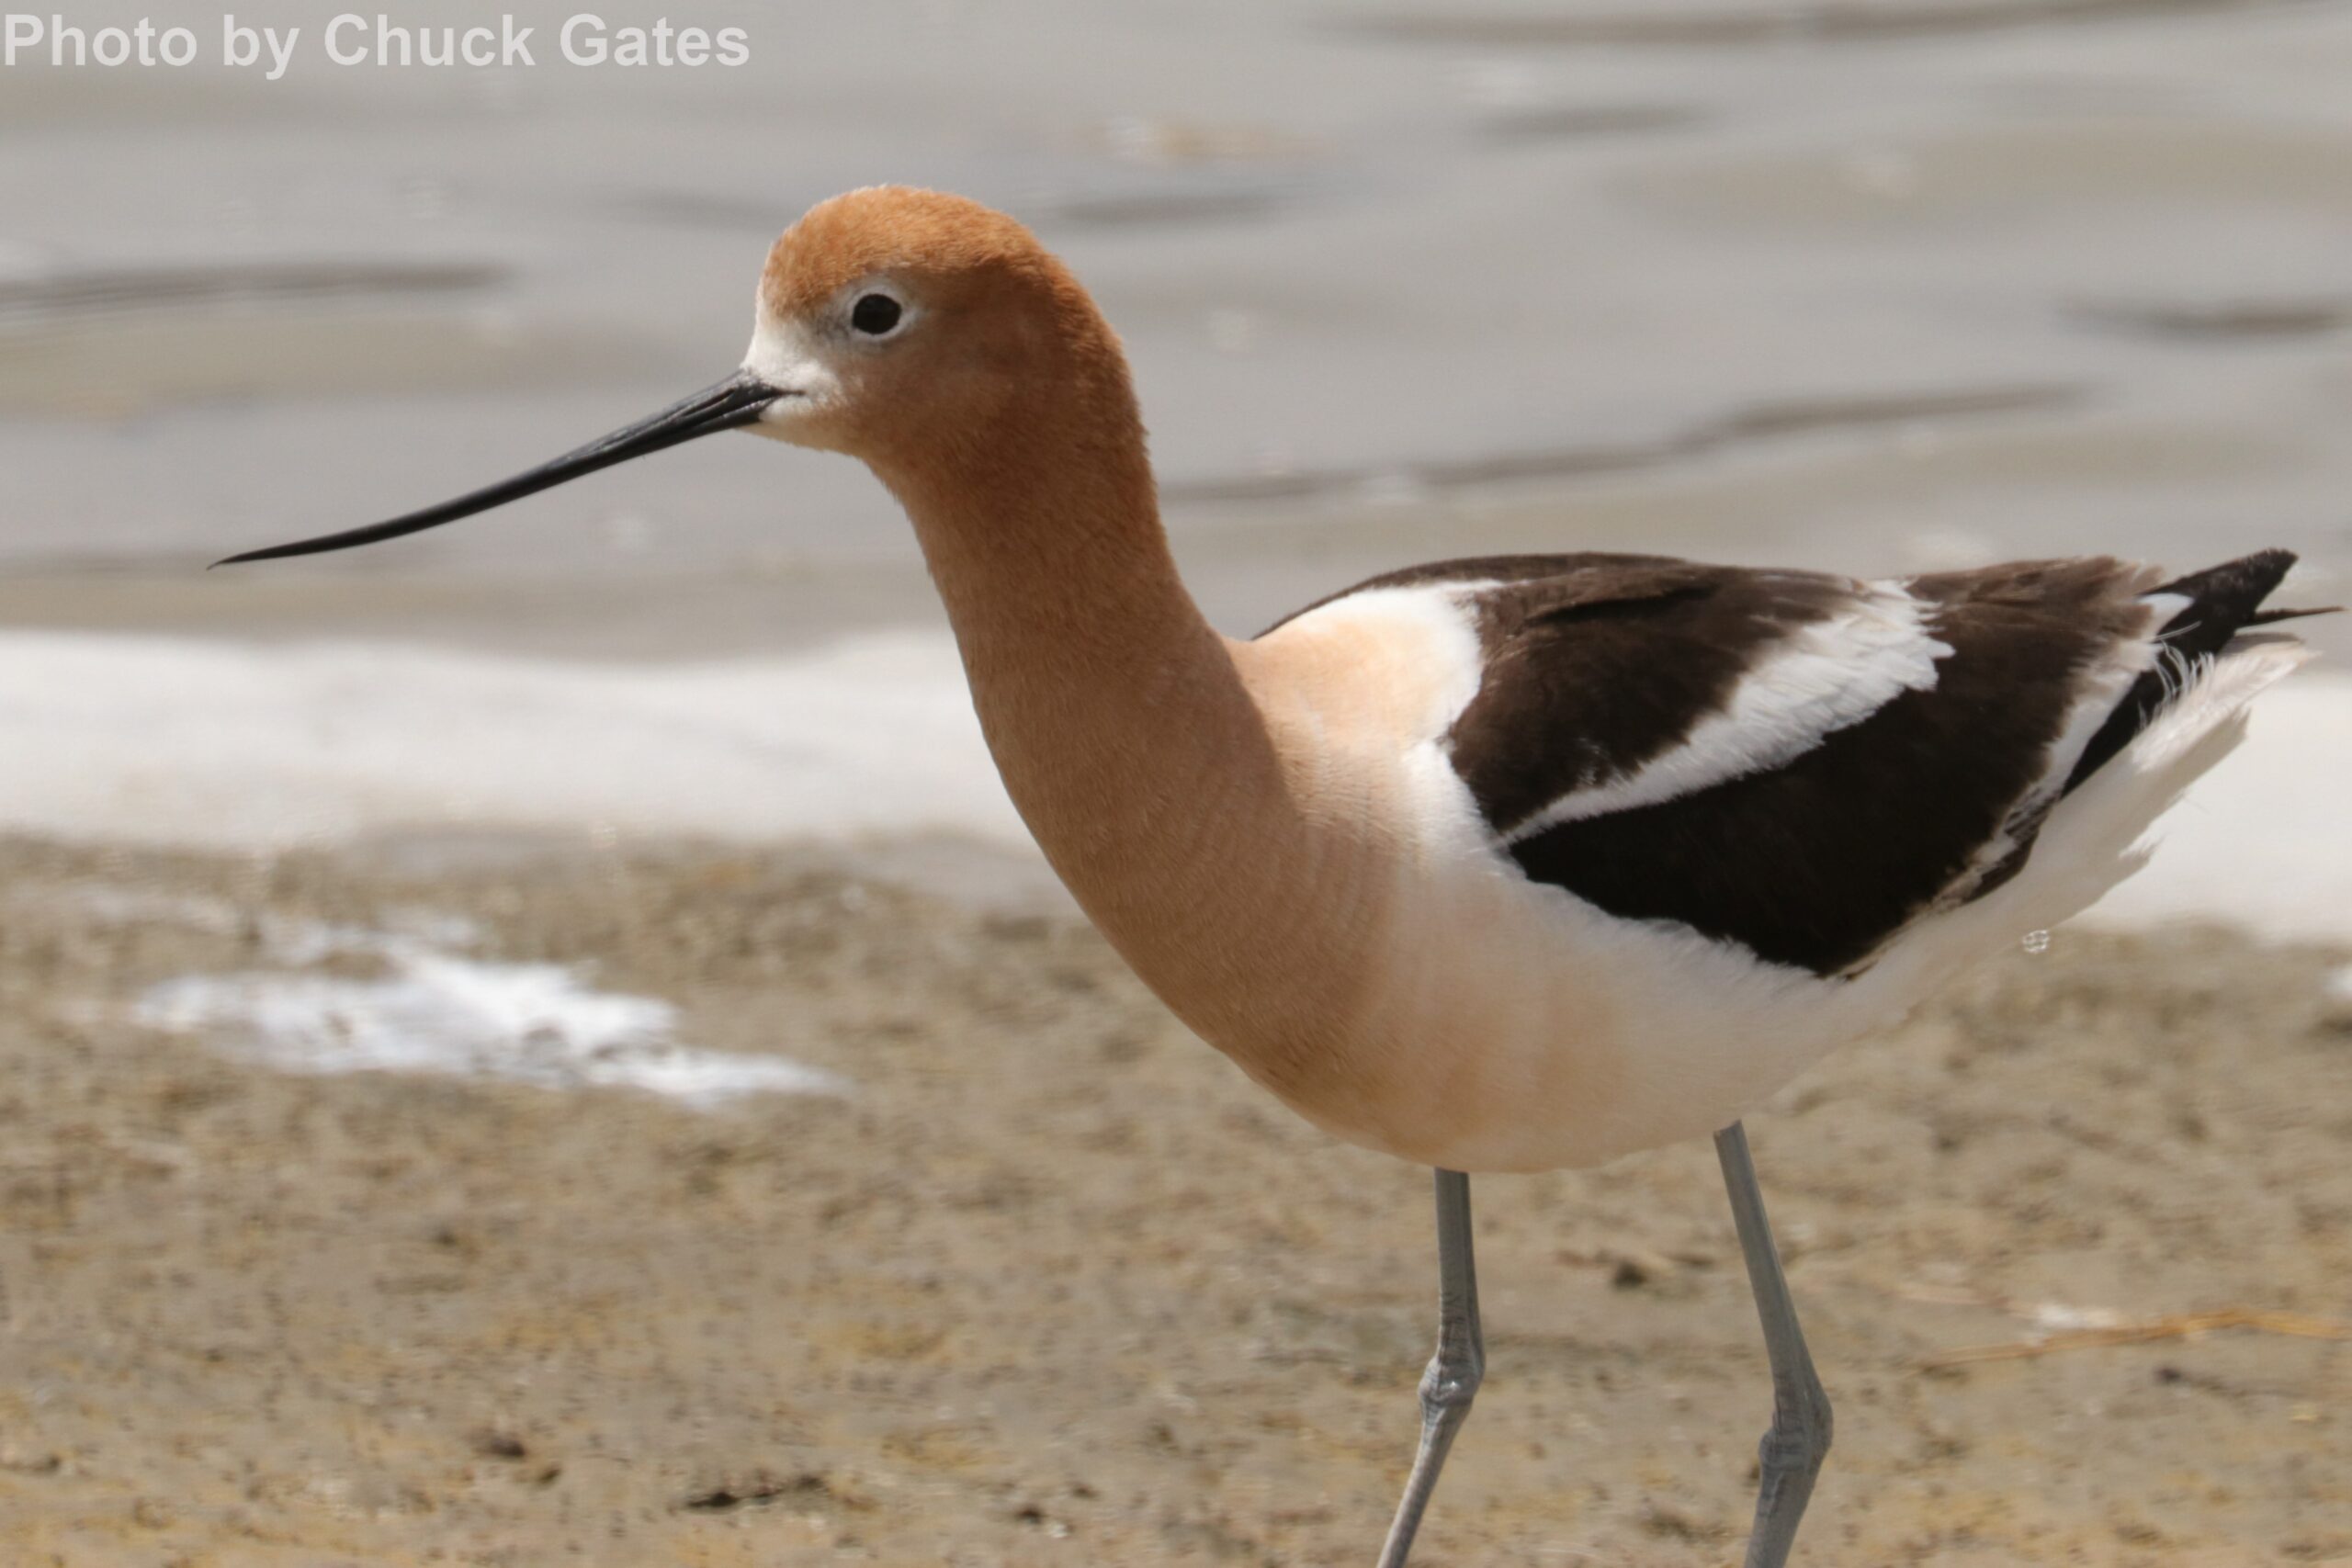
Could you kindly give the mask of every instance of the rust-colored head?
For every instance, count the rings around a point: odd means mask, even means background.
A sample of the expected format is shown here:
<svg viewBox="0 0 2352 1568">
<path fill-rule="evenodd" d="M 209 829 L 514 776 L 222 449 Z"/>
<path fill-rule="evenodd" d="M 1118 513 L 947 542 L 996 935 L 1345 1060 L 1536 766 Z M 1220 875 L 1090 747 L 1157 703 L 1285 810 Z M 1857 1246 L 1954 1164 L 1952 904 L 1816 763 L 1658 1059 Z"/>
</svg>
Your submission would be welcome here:
<svg viewBox="0 0 2352 1568">
<path fill-rule="evenodd" d="M 962 197 L 884 186 L 841 195 L 812 209 L 773 246 L 759 288 L 757 327 L 744 367 L 781 393 L 754 428 L 783 440 L 863 457 L 896 486 L 914 470 L 984 457 L 994 467 L 1033 448 L 1042 455 L 1057 432 L 1093 447 L 1093 435 L 1135 425 L 1133 399 L 1116 340 L 1075 277 L 1018 221 Z"/>
<path fill-rule="evenodd" d="M 388 522 L 230 558 L 253 560 L 356 547 L 439 526 L 629 459 L 719 432 L 741 429 L 864 458 L 906 503 L 919 525 L 968 534 L 961 520 L 1017 510 L 1041 529 L 1084 527 L 1108 514 L 1151 522 L 1150 474 L 1126 367 L 1116 340 L 1077 280 L 1018 221 L 960 197 L 887 186 L 851 192 L 813 208 L 774 245 L 761 281 L 753 341 L 741 370 L 668 409 L 514 478 Z"/>
</svg>

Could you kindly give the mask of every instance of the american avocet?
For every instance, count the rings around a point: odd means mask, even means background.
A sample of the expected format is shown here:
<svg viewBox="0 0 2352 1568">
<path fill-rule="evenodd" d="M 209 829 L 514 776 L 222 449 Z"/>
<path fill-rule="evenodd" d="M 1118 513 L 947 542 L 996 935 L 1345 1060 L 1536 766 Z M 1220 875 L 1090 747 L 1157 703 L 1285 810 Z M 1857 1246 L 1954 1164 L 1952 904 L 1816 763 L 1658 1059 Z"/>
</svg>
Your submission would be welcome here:
<svg viewBox="0 0 2352 1568">
<path fill-rule="evenodd" d="M 1738 1118 L 1826 1050 L 1899 1016 L 1960 965 L 2079 911 L 2138 866 L 2152 819 L 2239 739 L 2248 699 L 2309 657 L 2293 638 L 2247 629 L 2299 613 L 2260 608 L 2293 559 L 2275 549 L 2182 577 L 2110 558 L 2049 560 L 1874 581 L 1624 555 L 1492 558 L 1430 565 L 1365 581 L 1241 642 L 1213 631 L 1181 582 L 1160 525 L 1143 431 L 1119 343 L 1076 279 L 1016 221 L 956 197 L 877 187 L 816 207 L 773 247 L 742 368 L 671 409 L 506 482 L 384 524 L 232 558 L 250 560 L 345 548 L 433 527 L 665 446 L 735 428 L 863 458 L 909 513 L 958 640 L 978 716 L 1009 791 L 1060 877 L 1125 958 L 1184 1021 L 1294 1110 L 1335 1135 L 1435 1168 L 1441 1289 L 1439 1344 L 1420 1385 L 1420 1443 L 1379 1562 L 1400 1565 L 1483 1371 L 1466 1172 L 1576 1168 L 1696 1134 L 1713 1134 L 1762 1325 L 1775 1393 L 1747 1564 L 1783 1563 L 1830 1438 L 1830 1410 L 1794 1317 Z"/>
</svg>

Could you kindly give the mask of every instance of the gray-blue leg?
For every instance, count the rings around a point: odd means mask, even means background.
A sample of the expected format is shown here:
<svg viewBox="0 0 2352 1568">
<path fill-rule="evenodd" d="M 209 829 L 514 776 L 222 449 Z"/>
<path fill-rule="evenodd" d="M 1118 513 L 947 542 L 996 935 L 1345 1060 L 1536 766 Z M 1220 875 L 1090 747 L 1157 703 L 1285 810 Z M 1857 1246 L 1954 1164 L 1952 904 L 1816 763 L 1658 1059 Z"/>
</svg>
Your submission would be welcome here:
<svg viewBox="0 0 2352 1568">
<path fill-rule="evenodd" d="M 1477 1306 L 1468 1177 L 1461 1173 L 1438 1169 L 1434 1177 L 1441 1271 L 1441 1323 L 1437 1348 L 1419 1387 L 1423 1426 L 1418 1451 L 1398 1508 L 1378 1562 L 1378 1568 L 1404 1568 L 1418 1528 L 1455 1435 L 1467 1414 L 1484 1374 L 1484 1354 Z"/>
<path fill-rule="evenodd" d="M 1715 1142 L 1766 1344 L 1774 1387 L 1774 1416 L 1759 1448 L 1760 1485 L 1745 1568 L 1782 1568 L 1832 1438 L 1832 1412 L 1805 1346 L 1768 1221 L 1743 1126 L 1736 1122 L 1715 1135 Z"/>
</svg>

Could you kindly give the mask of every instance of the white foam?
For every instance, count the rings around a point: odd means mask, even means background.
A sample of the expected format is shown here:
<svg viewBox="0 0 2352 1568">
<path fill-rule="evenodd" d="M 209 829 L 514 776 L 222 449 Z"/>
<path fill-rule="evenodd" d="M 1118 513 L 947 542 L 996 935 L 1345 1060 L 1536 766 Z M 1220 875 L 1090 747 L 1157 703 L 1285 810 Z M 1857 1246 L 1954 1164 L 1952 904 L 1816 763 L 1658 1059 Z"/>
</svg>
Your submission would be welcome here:
<svg viewBox="0 0 2352 1568">
<path fill-rule="evenodd" d="M 662 999 L 594 990 L 563 965 L 485 963 L 442 950 L 475 939 L 469 922 L 427 911 L 407 911 L 382 931 L 265 916 L 255 929 L 265 953 L 284 969 L 179 977 L 150 987 L 129 1010 L 134 1021 L 170 1032 L 204 1037 L 231 1054 L 284 1070 L 314 1073 L 382 1071 L 513 1079 L 550 1088 L 618 1087 L 662 1094 L 706 1110 L 751 1093 L 844 1094 L 844 1081 L 783 1057 L 686 1048 L 673 1038 L 677 1010 Z M 86 883 L 40 890 L 44 903 L 65 905 L 109 923 L 161 922 L 219 932 L 248 930 L 246 919 L 226 901 Z M 385 971 L 372 979 L 296 972 L 333 956 L 375 959 Z"/>
<path fill-rule="evenodd" d="M 507 1078 L 550 1088 L 621 1087 L 659 1093 L 705 1109 L 752 1092 L 840 1093 L 846 1087 L 831 1077 L 786 1059 L 691 1049 L 672 1038 L 677 1012 L 667 1001 L 589 988 L 562 965 L 488 963 L 394 944 L 387 947 L 388 973 L 373 979 L 271 972 L 181 977 L 153 987 L 133 1006 L 132 1018 L 148 1027 L 208 1038 L 232 1054 L 288 1071 L 326 1074 L 373 1071 Z"/>
</svg>

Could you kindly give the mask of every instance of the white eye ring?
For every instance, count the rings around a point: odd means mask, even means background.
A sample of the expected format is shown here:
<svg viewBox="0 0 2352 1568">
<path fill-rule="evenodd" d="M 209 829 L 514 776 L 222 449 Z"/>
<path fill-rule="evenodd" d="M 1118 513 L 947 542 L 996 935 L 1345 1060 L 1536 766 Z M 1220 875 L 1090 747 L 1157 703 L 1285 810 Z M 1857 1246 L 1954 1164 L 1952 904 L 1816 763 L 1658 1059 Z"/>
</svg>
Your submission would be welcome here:
<svg viewBox="0 0 2352 1568">
<path fill-rule="evenodd" d="M 887 288 L 869 285 L 859 288 L 851 302 L 845 316 L 852 333 L 862 341 L 881 342 L 897 335 L 911 318 L 912 312 L 894 292 Z"/>
</svg>

